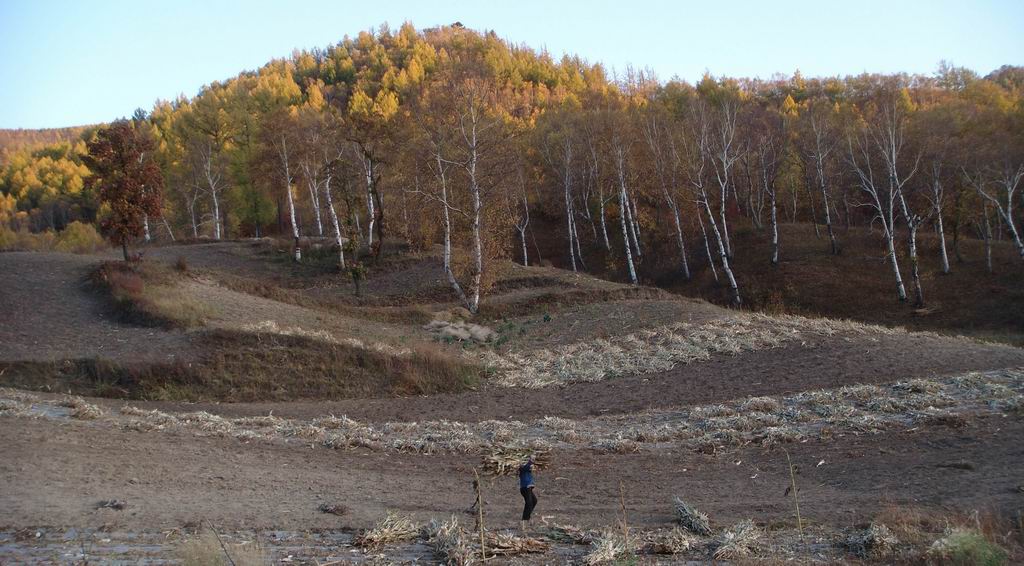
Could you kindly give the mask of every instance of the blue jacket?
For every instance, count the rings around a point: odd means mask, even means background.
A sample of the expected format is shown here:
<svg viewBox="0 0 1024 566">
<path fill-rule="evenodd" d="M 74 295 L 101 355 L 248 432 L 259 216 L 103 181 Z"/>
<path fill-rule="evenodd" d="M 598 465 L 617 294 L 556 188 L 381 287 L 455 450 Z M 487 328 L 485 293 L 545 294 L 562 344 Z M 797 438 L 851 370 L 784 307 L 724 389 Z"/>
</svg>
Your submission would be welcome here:
<svg viewBox="0 0 1024 566">
<path fill-rule="evenodd" d="M 520 487 L 522 489 L 532 487 L 534 486 L 532 470 L 533 462 L 529 461 L 521 466 L 518 471 Z"/>
</svg>

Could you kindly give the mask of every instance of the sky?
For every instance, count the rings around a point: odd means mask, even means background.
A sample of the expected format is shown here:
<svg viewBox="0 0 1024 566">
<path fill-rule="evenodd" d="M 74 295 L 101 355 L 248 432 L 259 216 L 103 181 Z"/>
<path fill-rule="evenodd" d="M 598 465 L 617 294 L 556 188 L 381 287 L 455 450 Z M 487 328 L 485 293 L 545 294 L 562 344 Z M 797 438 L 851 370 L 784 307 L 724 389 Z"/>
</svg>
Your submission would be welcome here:
<svg viewBox="0 0 1024 566">
<path fill-rule="evenodd" d="M 324 47 L 386 22 L 394 28 L 409 20 L 419 29 L 459 21 L 469 28 L 495 31 L 500 37 L 560 56 L 570 52 L 621 71 L 628 65 L 652 70 L 662 81 L 676 76 L 692 82 L 705 74 L 766 78 L 799 69 L 804 76 L 827 76 L 877 72 L 933 73 L 941 59 L 985 74 L 1004 64 L 1024 65 L 1024 0 L 915 0 L 771 1 L 519 0 L 514 1 L 310 0 L 295 2 L 264 0 L 174 0 L 129 2 L 113 0 L 0 0 L 0 128 L 45 128 L 106 122 L 181 94 L 192 96 L 205 84 L 254 69 L 297 48 Z"/>
</svg>

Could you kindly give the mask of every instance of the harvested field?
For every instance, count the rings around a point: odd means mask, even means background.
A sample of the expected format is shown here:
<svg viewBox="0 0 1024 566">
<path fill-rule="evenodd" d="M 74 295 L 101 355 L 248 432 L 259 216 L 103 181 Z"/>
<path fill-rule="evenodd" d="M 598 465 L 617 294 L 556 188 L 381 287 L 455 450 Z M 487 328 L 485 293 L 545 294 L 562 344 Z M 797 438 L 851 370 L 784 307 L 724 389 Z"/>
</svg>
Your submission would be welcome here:
<svg viewBox="0 0 1024 566">
<path fill-rule="evenodd" d="M 867 385 L 805 392 L 781 398 L 759 397 L 720 404 L 575 420 L 553 417 L 527 422 L 513 420 L 466 423 L 449 421 L 364 423 L 345 417 L 324 416 L 307 422 L 271 416 L 227 418 L 203 412 L 170 414 L 156 410 L 147 411 L 126 405 L 109 422 L 126 430 L 153 430 L 233 437 L 241 440 L 285 441 L 294 437 L 331 448 L 384 450 L 427 454 L 488 452 L 497 448 L 521 450 L 522 458 L 531 452 L 588 448 L 601 452 L 623 453 L 680 448 L 712 453 L 749 444 L 765 446 L 797 442 L 813 437 L 826 439 L 853 434 L 875 434 L 894 428 L 908 429 L 917 426 L 964 426 L 967 419 L 986 414 L 1024 415 L 1024 369 L 959 375 L 940 380 L 907 380 L 884 386 Z M 3 389 L 4 410 L 19 416 L 33 415 L 33 408 L 46 402 Z M 501 474 L 510 458 L 491 455 L 495 472 Z M 41 410 L 37 414 L 44 417 L 51 414 Z"/>
<path fill-rule="evenodd" d="M 1019 436 L 1024 433 L 1024 351 L 1007 346 L 849 322 L 738 312 L 546 268 L 511 267 L 496 282 L 486 316 L 470 317 L 442 295 L 430 277 L 431 256 L 389 259 L 365 301 L 352 300 L 324 264 L 289 267 L 265 242 L 161 247 L 167 262 L 187 254 L 175 288 L 206 309 L 202 324 L 185 331 L 127 326 L 159 337 L 135 342 L 136 358 L 0 358 L 0 442 L 10 456 L 0 463 L 0 501 L 11 517 L 0 531 L 0 558 L 39 559 L 76 552 L 67 536 L 90 537 L 101 556 L 159 560 L 214 551 L 207 522 L 216 525 L 228 548 L 276 560 L 375 563 L 418 560 L 476 564 L 481 551 L 471 484 L 476 470 L 482 480 L 488 562 L 527 564 L 707 560 L 915 561 L 979 540 L 1019 556 L 1019 544 L 1004 536 L 1019 504 Z M 531 454 L 537 462 L 538 522 L 518 533 L 519 496 L 514 471 Z M 189 361 L 149 362 L 168 336 L 185 336 L 192 345 Z M 943 525 L 893 518 L 893 505 L 921 509 L 921 516 L 945 516 Z M 796 530 L 785 447 L 794 465 L 804 532 Z M 441 336 L 448 327 L 469 333 L 470 339 Z M 86 274 L 97 262 L 66 263 Z M 969 519 L 973 509 L 982 513 L 981 530 Z M 102 297 L 85 290 L 87 298 L 103 309 Z"/>
</svg>

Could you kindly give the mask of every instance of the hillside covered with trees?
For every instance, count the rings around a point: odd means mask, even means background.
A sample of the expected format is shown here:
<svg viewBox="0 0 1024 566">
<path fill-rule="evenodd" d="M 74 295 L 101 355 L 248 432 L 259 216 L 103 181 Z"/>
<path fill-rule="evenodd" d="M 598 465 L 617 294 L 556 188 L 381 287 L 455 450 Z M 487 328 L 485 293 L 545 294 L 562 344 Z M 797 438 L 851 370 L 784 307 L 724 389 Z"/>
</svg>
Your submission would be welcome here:
<svg viewBox="0 0 1024 566">
<path fill-rule="evenodd" d="M 779 223 L 813 223 L 831 254 L 841 255 L 849 228 L 868 228 L 877 234 L 878 253 L 887 259 L 872 268 L 888 270 L 894 298 L 923 306 L 927 295 L 919 268 L 922 253 L 935 254 L 943 272 L 952 270 L 965 240 L 982 240 L 990 258 L 992 240 L 1010 241 L 1024 262 L 1018 190 L 1024 171 L 1024 68 L 1006 66 L 985 76 L 943 63 L 933 76 L 885 75 L 809 78 L 797 74 L 765 80 L 706 76 L 695 85 L 630 69 L 617 76 L 576 56 L 554 60 L 549 54 L 455 25 L 417 31 L 408 23 L 395 31 L 385 26 L 320 50 L 302 51 L 202 89 L 195 97 L 159 102 L 149 111 L 137 110 L 130 123 L 153 139 L 164 188 L 161 218 L 145 218 L 145 239 L 229 238 L 280 235 L 292 239 L 297 262 L 305 238 L 324 238 L 336 244 L 339 267 L 359 276 L 358 249 L 378 257 L 384 239 L 401 239 L 417 250 L 441 245 L 445 271 L 454 293 L 475 313 L 490 283 L 489 266 L 503 258 L 530 265 L 541 260 L 630 282 L 668 278 L 679 283 L 709 271 L 734 304 L 745 304 L 744 275 L 736 273 L 736 230 L 752 231 L 766 246 L 762 262 L 776 266 L 788 251 Z M 87 127 L 69 141 L 8 147 L 0 174 L 0 221 L 14 231 L 60 230 L 73 220 L 98 223 L 107 212 L 89 188 L 83 157 L 96 130 Z M 938 244 L 921 250 L 921 230 L 936 234 Z"/>
</svg>

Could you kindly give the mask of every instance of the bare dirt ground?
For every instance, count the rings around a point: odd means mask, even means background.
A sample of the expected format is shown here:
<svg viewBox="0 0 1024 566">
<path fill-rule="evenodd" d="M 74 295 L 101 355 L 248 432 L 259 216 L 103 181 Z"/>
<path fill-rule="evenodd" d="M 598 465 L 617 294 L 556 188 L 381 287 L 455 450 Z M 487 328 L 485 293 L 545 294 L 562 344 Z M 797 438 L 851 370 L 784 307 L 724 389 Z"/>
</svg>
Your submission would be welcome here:
<svg viewBox="0 0 1024 566">
<path fill-rule="evenodd" d="M 409 455 L 356 450 L 332 450 L 296 442 L 284 445 L 172 434 L 128 432 L 83 422 L 33 421 L 29 427 L 5 417 L 0 422 L 0 442 L 6 449 L 0 468 L 0 504 L 6 510 L 0 528 L 11 529 L 40 525 L 167 530 L 206 519 L 229 529 L 327 529 L 367 527 L 388 509 L 412 514 L 420 520 L 463 513 L 472 503 L 471 478 L 478 458 L 471 455 Z M 868 520 L 890 504 L 940 509 L 1017 510 L 1023 502 L 1018 464 L 1024 460 L 1024 424 L 1018 419 L 992 417 L 976 419 L 963 429 L 942 427 L 843 438 L 841 442 L 808 441 L 788 447 L 798 469 L 802 512 L 810 523 L 846 527 Z M 713 456 L 684 450 L 676 453 L 606 454 L 583 451 L 559 453 L 554 471 L 538 475 L 539 513 L 559 521 L 597 527 L 613 522 L 619 507 L 619 481 L 625 482 L 630 520 L 639 528 L 671 524 L 673 496 L 687 497 L 709 514 L 715 524 L 726 525 L 752 516 L 767 522 L 792 522 L 792 501 L 783 494 L 790 479 L 782 450 L 748 446 Z M 495 527 L 514 526 L 521 503 L 514 478 L 500 478 L 487 483 L 488 513 Z M 320 503 L 341 503 L 349 510 L 342 518 L 317 511 Z M 123 499 L 129 504 L 124 511 L 94 508 L 100 500 Z"/>
<path fill-rule="evenodd" d="M 85 278 L 100 261 L 97 257 L 55 253 L 0 252 L 0 361 L 54 361 L 68 359 L 100 357 L 119 360 L 125 363 L 160 362 L 189 359 L 192 345 L 189 336 L 183 333 L 152 328 L 143 328 L 118 322 L 100 297 L 86 288 Z"/>
<path fill-rule="evenodd" d="M 407 514 L 421 523 L 454 515 L 471 525 L 472 471 L 482 462 L 479 450 L 420 453 L 355 444 L 337 448 L 292 431 L 273 438 L 208 434 L 181 427 L 131 427 L 121 399 L 88 399 L 110 416 L 94 420 L 12 412 L 9 401 L 20 393 L 7 390 L 0 405 L 0 563 L 34 545 L 26 529 L 98 529 L 140 539 L 209 522 L 228 531 L 319 533 L 318 546 L 370 526 L 388 510 Z M 812 434 L 781 444 L 726 443 L 712 453 L 654 440 L 637 453 L 587 448 L 587 440 L 555 446 L 552 468 L 538 474 L 539 515 L 551 521 L 598 528 L 616 524 L 623 501 L 635 529 L 667 528 L 674 523 L 673 497 L 681 496 L 708 513 L 714 530 L 751 518 L 773 538 L 796 528 L 785 447 L 795 464 L 800 507 L 806 526 L 836 535 L 867 524 L 890 508 L 919 509 L 936 516 L 974 511 L 1010 517 L 1024 507 L 1024 445 L 1019 390 L 977 403 L 983 409 L 953 418 L 927 420 L 933 407 L 899 409 L 909 420 L 878 429 L 840 428 L 834 435 Z M 729 402 L 740 408 L 750 398 L 939 377 L 1024 366 L 1024 349 L 943 336 L 867 329 L 829 334 L 801 333 L 762 316 L 750 324 L 763 331 L 777 323 L 788 338 L 770 346 L 713 353 L 664 369 L 535 388 L 499 385 L 494 375 L 469 392 L 414 397 L 245 403 L 184 403 L 132 401 L 131 407 L 177 415 L 202 411 L 226 417 L 268 416 L 309 421 L 343 415 L 383 430 L 418 430 L 433 423 L 486 427 L 488 421 L 534 421 L 553 416 L 577 423 L 598 417 L 644 420 L 658 410 L 680 410 Z M 170 262 L 183 255 L 193 273 L 185 284 L 190 295 L 211 308 L 208 327 L 246 331 L 270 320 L 278 327 L 390 345 L 432 339 L 419 323 L 382 323 L 363 318 L 339 276 L 281 262 L 265 244 L 229 243 L 152 248 L 147 257 Z M 462 354 L 475 359 L 490 351 L 520 359 L 590 341 L 616 346 L 626 337 L 681 322 L 685 332 L 742 316 L 698 300 L 636 295 L 628 287 L 546 268 L 512 269 L 495 287 L 487 316 L 478 318 L 499 332 L 492 345 L 465 344 Z M 0 254 L 0 361 L 53 360 L 98 356 L 144 364 L 189 355 L 197 334 L 127 326 L 111 321 L 98 294 L 82 287 L 82 279 L 101 258 L 50 254 Z M 389 263 L 368 286 L 367 305 L 411 304 L 439 312 L 456 305 L 437 291 L 436 268 L 427 257 Z M 228 289 L 210 275 L 218 272 L 270 281 L 318 299 L 346 304 L 350 311 L 295 305 Z M 521 503 L 514 477 L 484 480 L 488 524 L 496 529 L 516 527 Z M 851 558 L 834 543 L 819 561 Z M 570 560 L 558 552 L 534 559 L 535 564 Z M 124 510 L 97 508 L 99 501 L 125 500 Z M 344 505 L 341 516 L 318 511 L 324 503 Z M 133 543 L 162 560 L 170 550 Z M 698 431 L 710 422 L 694 417 L 686 424 Z M 39 542 L 35 558 L 45 559 L 52 549 Z M 50 405 L 59 408 L 60 395 L 40 394 Z"/>
</svg>

